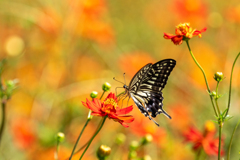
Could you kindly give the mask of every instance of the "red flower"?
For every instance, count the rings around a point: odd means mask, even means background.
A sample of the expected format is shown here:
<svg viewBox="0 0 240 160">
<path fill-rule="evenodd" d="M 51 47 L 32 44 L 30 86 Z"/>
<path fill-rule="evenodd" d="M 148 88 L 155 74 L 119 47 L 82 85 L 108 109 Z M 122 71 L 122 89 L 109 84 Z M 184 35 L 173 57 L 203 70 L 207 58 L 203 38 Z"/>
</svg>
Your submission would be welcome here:
<svg viewBox="0 0 240 160">
<path fill-rule="evenodd" d="M 14 141 L 19 148 L 24 150 L 29 149 L 31 148 L 36 141 L 36 134 L 34 128 L 34 124 L 28 119 L 22 118 L 21 118 L 14 120 L 14 121 L 12 125 L 12 132 Z"/>
<path fill-rule="evenodd" d="M 191 28 L 189 23 L 182 23 L 184 24 L 180 24 L 177 26 L 176 27 L 175 34 L 177 35 L 167 34 L 169 33 L 164 33 L 164 38 L 167 39 L 171 39 L 174 44 L 176 45 L 180 45 L 183 41 L 184 40 L 183 38 L 187 39 L 191 39 L 193 36 L 197 36 L 198 35 L 201 39 L 201 33 L 206 31 L 207 28 L 206 27 L 199 31 L 199 30 L 194 29 L 194 30 Z"/>
<path fill-rule="evenodd" d="M 125 127 L 129 127 L 127 123 L 131 123 L 134 119 L 132 116 L 128 115 L 123 115 L 132 111 L 133 107 L 134 106 L 130 106 L 126 108 L 120 109 L 118 106 L 117 102 L 117 98 L 114 93 L 110 93 L 104 101 L 102 103 L 99 99 L 95 98 L 91 101 L 87 99 L 86 102 L 82 102 L 84 106 L 92 110 L 92 114 L 90 115 L 105 117 L 103 116 L 108 116 L 108 118 L 113 119 L 113 120 L 118 122 Z"/>
<path fill-rule="evenodd" d="M 214 122 L 208 121 L 205 125 L 205 129 L 203 133 L 200 132 L 200 131 L 193 127 L 189 127 L 191 128 L 184 134 L 185 140 L 186 142 L 190 142 L 193 143 L 193 149 L 195 150 L 199 150 L 197 149 L 203 148 L 206 153 L 206 154 L 211 155 L 218 155 L 218 142 L 219 142 L 218 138 L 215 138 L 214 136 L 216 132 L 215 127 L 213 123 Z M 223 154 L 223 151 L 221 151 L 221 154 Z"/>
</svg>

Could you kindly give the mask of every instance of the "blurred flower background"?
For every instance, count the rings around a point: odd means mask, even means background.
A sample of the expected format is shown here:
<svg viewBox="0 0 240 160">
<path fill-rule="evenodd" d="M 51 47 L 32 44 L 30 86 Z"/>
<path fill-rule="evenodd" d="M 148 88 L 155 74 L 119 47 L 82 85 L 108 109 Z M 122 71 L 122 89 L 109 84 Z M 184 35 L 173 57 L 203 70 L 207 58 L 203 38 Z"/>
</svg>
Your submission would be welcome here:
<svg viewBox="0 0 240 160">
<path fill-rule="evenodd" d="M 82 104 L 93 90 L 102 93 L 101 87 L 103 83 L 108 82 L 112 85 L 111 91 L 115 92 L 115 87 L 122 87 L 121 83 L 114 81 L 113 77 L 123 82 L 123 73 L 126 73 L 126 80 L 128 84 L 134 74 L 143 66 L 150 62 L 154 63 L 162 59 L 171 58 L 176 60 L 177 64 L 169 78 L 168 83 L 163 91 L 164 101 L 164 109 L 172 116 L 171 120 L 161 115 L 155 119 L 161 125 L 158 127 L 142 115 L 131 99 L 128 105 L 135 105 L 132 114 L 135 119 L 127 129 L 116 122 L 107 120 L 102 130 L 94 140 L 84 159 L 92 160 L 96 159 L 96 152 L 101 144 L 111 147 L 110 160 L 125 160 L 128 155 L 128 149 L 131 142 L 140 140 L 145 134 L 151 134 L 153 138 L 152 142 L 146 146 L 140 155 L 153 159 L 176 160 L 194 159 L 196 153 L 192 148 L 192 143 L 186 143 L 183 135 L 193 127 L 202 134 L 208 120 L 215 120 L 213 111 L 206 88 L 203 76 L 191 58 L 185 45 L 176 46 L 163 38 L 163 32 L 174 33 L 175 26 L 182 22 L 189 22 L 193 28 L 208 28 L 201 39 L 195 38 L 191 40 L 191 47 L 196 57 L 206 72 L 210 87 L 214 90 L 216 84 L 213 78 L 215 72 L 223 72 L 226 77 L 219 87 L 219 92 L 225 96 L 219 100 L 220 107 L 226 107 L 230 73 L 233 61 L 240 50 L 240 4 L 238 0 L 221 1 L 205 0 L 174 0 L 162 1 L 156 0 L 146 1 L 142 0 L 136 1 L 123 0 L 119 1 L 101 0 L 11 0 L 0 0 L 0 58 L 7 60 L 3 75 L 3 80 L 13 79 L 17 78 L 19 81 L 18 88 L 7 104 L 7 120 L 0 148 L 0 159 L 37 160 L 54 160 L 56 141 L 55 135 L 59 132 L 65 133 L 65 140 L 61 145 L 59 152 L 60 159 L 64 159 L 70 156 L 73 146 L 87 118 L 88 110 Z M 229 114 L 234 116 L 223 129 L 224 150 L 227 149 L 232 131 L 239 117 L 240 109 L 239 89 L 240 85 L 240 66 L 238 60 L 233 77 L 232 103 Z M 79 148 L 86 143 L 96 129 L 101 118 L 93 117 L 80 141 Z M 239 158 L 239 137 L 233 143 L 231 159 Z M 120 144 L 116 141 L 120 132 L 125 136 L 125 141 Z M 215 155 L 210 155 L 208 159 L 216 159 Z M 73 158 L 79 159 L 79 154 Z M 127 101 L 122 105 L 127 106 Z"/>
</svg>

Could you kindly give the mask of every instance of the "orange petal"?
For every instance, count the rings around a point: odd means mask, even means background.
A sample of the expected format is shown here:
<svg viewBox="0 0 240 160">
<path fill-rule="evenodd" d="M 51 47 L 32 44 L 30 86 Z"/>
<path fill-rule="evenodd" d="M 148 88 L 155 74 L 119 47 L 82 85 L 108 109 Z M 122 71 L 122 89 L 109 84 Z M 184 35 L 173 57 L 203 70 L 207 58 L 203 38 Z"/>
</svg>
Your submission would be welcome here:
<svg viewBox="0 0 240 160">
<path fill-rule="evenodd" d="M 163 37 L 166 39 L 171 39 L 176 36 L 171 34 L 166 33 L 165 32 Z"/>
<path fill-rule="evenodd" d="M 92 112 L 91 115 L 96 116 L 102 116 L 102 117 L 106 116 L 106 113 L 98 112 Z"/>
<path fill-rule="evenodd" d="M 183 36 L 179 36 L 181 35 L 177 36 L 176 36 L 171 39 L 172 41 L 175 45 L 179 45 L 183 43 L 182 42 Z"/>
<path fill-rule="evenodd" d="M 94 97 L 94 102 L 91 101 L 87 99 L 87 102 L 86 103 L 89 109 L 90 109 L 94 112 L 99 112 L 101 108 L 101 101 L 95 98 Z"/>
<path fill-rule="evenodd" d="M 116 115 L 118 115 L 127 114 L 132 111 L 133 107 L 134 106 L 130 106 L 122 109 L 116 110 Z"/>
<path fill-rule="evenodd" d="M 109 118 L 116 119 L 114 120 L 119 120 L 123 121 L 127 123 L 130 123 L 135 120 L 134 119 L 132 116 L 118 116 L 113 114 L 109 114 Z"/>
</svg>

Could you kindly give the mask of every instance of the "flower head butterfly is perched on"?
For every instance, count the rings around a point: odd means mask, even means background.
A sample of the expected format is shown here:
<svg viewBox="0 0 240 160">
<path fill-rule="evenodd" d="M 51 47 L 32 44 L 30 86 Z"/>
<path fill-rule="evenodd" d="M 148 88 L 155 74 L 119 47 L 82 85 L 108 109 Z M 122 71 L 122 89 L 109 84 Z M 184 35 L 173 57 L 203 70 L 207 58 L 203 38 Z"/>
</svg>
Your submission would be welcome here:
<svg viewBox="0 0 240 160">
<path fill-rule="evenodd" d="M 138 71 L 134 76 L 130 82 L 128 86 L 124 84 L 123 88 L 125 88 L 125 92 L 121 95 L 120 94 L 119 98 L 127 97 L 132 98 L 136 105 L 144 116 L 149 118 L 151 120 L 158 126 L 160 125 L 157 122 L 153 120 L 158 114 L 162 113 L 170 119 L 171 119 L 171 116 L 166 113 L 163 109 L 163 100 L 162 91 L 166 84 L 169 76 L 176 64 L 176 61 L 172 59 L 164 59 L 154 64 L 150 63 L 147 64 Z"/>
</svg>

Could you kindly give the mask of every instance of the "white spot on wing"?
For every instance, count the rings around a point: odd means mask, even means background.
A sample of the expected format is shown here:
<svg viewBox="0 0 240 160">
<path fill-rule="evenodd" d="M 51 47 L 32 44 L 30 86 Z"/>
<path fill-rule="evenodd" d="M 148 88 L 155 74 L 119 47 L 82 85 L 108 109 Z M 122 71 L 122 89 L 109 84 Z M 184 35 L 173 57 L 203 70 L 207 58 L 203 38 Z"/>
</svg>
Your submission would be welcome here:
<svg viewBox="0 0 240 160">
<path fill-rule="evenodd" d="M 146 81 L 152 84 L 156 83 L 153 81 L 152 81 Z"/>
</svg>

